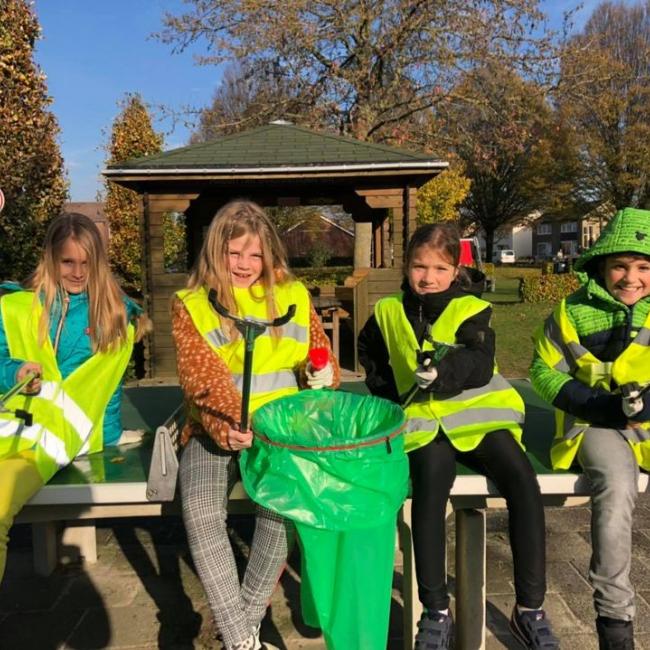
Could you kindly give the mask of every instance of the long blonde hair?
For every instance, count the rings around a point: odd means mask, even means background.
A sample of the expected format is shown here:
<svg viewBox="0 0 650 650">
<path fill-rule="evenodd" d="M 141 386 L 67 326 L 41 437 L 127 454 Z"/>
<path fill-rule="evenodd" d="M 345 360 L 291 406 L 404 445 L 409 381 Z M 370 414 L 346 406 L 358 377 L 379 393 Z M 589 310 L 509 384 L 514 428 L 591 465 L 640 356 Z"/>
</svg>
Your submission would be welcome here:
<svg viewBox="0 0 650 650">
<path fill-rule="evenodd" d="M 195 290 L 202 287 L 216 290 L 219 302 L 231 313 L 236 313 L 237 308 L 231 279 L 228 255 L 230 240 L 245 236 L 259 236 L 263 260 L 263 267 L 260 282 L 264 290 L 265 298 L 270 319 L 277 315 L 273 295 L 273 287 L 291 279 L 285 248 L 272 222 L 264 210 L 257 204 L 248 200 L 235 200 L 224 205 L 214 216 L 204 239 L 197 263 L 188 280 L 188 289 Z M 251 290 L 251 297 L 259 299 L 258 295 Z"/>
<path fill-rule="evenodd" d="M 57 300 L 62 307 L 68 295 L 61 282 L 60 269 L 63 247 L 70 238 L 80 246 L 86 254 L 88 263 L 88 277 L 86 290 L 88 295 L 90 336 L 93 352 L 105 352 L 118 347 L 126 341 L 127 331 L 127 315 L 122 292 L 110 269 L 102 237 L 97 227 L 91 219 L 79 213 L 66 213 L 57 217 L 50 223 L 45 238 L 43 254 L 34 272 L 23 282 L 23 286 L 35 292 L 35 302 L 43 299 L 43 309 L 39 324 L 39 345 L 48 338 L 52 310 Z"/>
</svg>

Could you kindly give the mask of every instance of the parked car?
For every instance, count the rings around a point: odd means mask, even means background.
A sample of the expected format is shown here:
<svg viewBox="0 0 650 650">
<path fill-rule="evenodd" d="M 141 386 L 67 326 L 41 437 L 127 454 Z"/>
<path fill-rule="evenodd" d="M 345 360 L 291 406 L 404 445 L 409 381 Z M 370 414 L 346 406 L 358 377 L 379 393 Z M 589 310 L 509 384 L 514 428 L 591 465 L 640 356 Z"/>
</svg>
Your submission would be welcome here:
<svg viewBox="0 0 650 650">
<path fill-rule="evenodd" d="M 503 249 L 494 252 L 493 260 L 497 264 L 515 264 L 516 258 L 514 250 L 508 249 Z"/>
</svg>

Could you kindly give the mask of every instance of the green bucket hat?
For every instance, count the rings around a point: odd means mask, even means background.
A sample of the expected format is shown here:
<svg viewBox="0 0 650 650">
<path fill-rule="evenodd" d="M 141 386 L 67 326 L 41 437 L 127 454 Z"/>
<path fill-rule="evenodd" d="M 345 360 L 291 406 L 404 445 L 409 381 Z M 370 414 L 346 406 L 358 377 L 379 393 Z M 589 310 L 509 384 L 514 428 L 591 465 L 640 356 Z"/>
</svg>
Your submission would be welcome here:
<svg viewBox="0 0 650 650">
<path fill-rule="evenodd" d="M 631 208 L 625 208 L 617 213 L 604 229 L 595 244 L 579 257 L 574 266 L 575 271 L 590 271 L 591 263 L 595 258 L 619 253 L 630 252 L 641 254 L 650 257 L 650 211 Z"/>
</svg>

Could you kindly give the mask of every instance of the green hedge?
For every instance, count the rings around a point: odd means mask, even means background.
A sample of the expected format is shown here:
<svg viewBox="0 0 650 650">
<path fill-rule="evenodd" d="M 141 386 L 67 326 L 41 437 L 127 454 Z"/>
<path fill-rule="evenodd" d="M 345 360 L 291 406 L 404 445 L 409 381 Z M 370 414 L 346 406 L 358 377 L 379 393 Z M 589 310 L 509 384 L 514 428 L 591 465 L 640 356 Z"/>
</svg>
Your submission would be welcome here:
<svg viewBox="0 0 650 650">
<path fill-rule="evenodd" d="M 340 267 L 301 268 L 292 268 L 293 274 L 301 281 L 309 287 L 325 285 L 342 285 L 346 277 L 352 274 L 353 270 L 353 266 L 344 266 Z"/>
<path fill-rule="evenodd" d="M 557 302 L 577 289 L 581 285 L 576 275 L 572 273 L 565 273 L 563 274 L 550 274 L 523 278 L 521 285 L 521 293 L 523 301 L 527 303 L 552 302 Z"/>
</svg>

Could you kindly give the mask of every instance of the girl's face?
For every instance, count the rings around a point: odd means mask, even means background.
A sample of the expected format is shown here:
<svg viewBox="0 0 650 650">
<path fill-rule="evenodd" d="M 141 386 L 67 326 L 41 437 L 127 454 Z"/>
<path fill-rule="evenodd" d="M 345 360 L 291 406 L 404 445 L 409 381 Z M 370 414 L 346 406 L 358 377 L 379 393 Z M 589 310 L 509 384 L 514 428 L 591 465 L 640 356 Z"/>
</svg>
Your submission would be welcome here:
<svg viewBox="0 0 650 650">
<path fill-rule="evenodd" d="M 88 257 L 85 251 L 76 240 L 70 237 L 65 242 L 62 247 L 59 263 L 59 270 L 60 282 L 64 289 L 70 294 L 78 294 L 83 292 L 87 287 L 89 271 Z"/>
<path fill-rule="evenodd" d="M 610 255 L 605 259 L 603 275 L 608 292 L 619 301 L 628 306 L 632 306 L 641 299 L 650 295 L 650 261 L 640 255 Z"/>
<path fill-rule="evenodd" d="M 408 279 L 411 289 L 417 294 L 422 295 L 446 291 L 458 275 L 458 267 L 454 266 L 450 259 L 442 254 L 442 252 L 425 246 L 421 246 L 415 250 L 408 269 Z"/>
<path fill-rule="evenodd" d="M 247 234 L 230 240 L 228 246 L 228 256 L 230 275 L 233 286 L 240 288 L 247 288 L 257 282 L 261 276 L 263 271 L 263 257 L 260 238 L 258 235 Z"/>
</svg>

